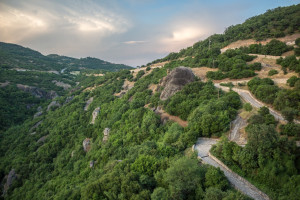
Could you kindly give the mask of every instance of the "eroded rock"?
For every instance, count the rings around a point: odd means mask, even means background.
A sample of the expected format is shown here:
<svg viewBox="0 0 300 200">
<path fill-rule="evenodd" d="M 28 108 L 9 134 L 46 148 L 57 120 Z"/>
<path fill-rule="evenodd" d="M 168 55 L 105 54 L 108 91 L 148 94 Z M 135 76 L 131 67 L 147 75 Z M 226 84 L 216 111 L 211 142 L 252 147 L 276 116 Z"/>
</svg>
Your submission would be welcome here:
<svg viewBox="0 0 300 200">
<path fill-rule="evenodd" d="M 37 142 L 38 143 L 44 143 L 48 136 L 47 134 L 46 136 L 42 136 Z"/>
<path fill-rule="evenodd" d="M 195 76 L 190 68 L 182 67 L 177 67 L 168 74 L 165 79 L 164 78 L 161 84 L 164 89 L 161 94 L 160 98 L 161 100 L 165 100 L 174 95 L 175 93 L 179 91 L 187 84 L 194 81 L 195 80 Z"/>
<path fill-rule="evenodd" d="M 83 142 L 83 148 L 85 152 L 86 152 L 90 151 L 91 147 L 91 139 L 90 138 L 86 138 Z"/>
<path fill-rule="evenodd" d="M 35 87 L 26 85 L 18 84 L 17 83 L 17 87 L 25 92 L 29 92 L 30 93 L 34 96 L 38 98 L 54 99 L 54 98 L 58 97 L 58 96 L 56 92 L 52 90 L 50 91 L 46 91 L 42 89 Z"/>
<path fill-rule="evenodd" d="M 42 120 L 38 122 L 33 126 L 31 127 L 30 132 L 31 132 L 37 128 L 39 125 L 40 127 L 40 125 L 43 121 Z"/>
<path fill-rule="evenodd" d="M 12 169 L 6 177 L 6 181 L 4 185 L 3 194 L 4 195 L 5 195 L 13 183 L 18 177 L 14 169 Z"/>
<path fill-rule="evenodd" d="M 89 164 L 90 168 L 93 168 L 95 163 L 95 161 L 93 160 L 89 162 L 91 163 Z"/>
<path fill-rule="evenodd" d="M 109 135 L 110 131 L 110 128 L 105 128 L 103 132 L 104 136 L 103 138 L 103 142 L 109 141 L 108 140 Z"/>
<path fill-rule="evenodd" d="M 91 97 L 86 103 L 85 108 L 84 106 L 84 111 L 87 111 L 89 106 L 93 101 L 93 97 Z"/>
<path fill-rule="evenodd" d="M 90 124 L 95 124 L 95 120 L 97 117 L 100 111 L 100 107 L 99 107 L 95 108 L 95 109 L 92 114 L 92 120 Z"/>
<path fill-rule="evenodd" d="M 59 102 L 57 101 L 53 101 L 48 105 L 47 110 L 48 111 L 51 109 L 56 107 L 57 108 L 61 106 Z"/>
<path fill-rule="evenodd" d="M 40 111 L 34 114 L 34 118 L 36 118 L 42 115 L 43 113 L 43 111 Z"/>
<path fill-rule="evenodd" d="M 64 105 L 68 103 L 73 100 L 74 96 L 74 95 L 67 97 L 64 103 Z"/>
</svg>

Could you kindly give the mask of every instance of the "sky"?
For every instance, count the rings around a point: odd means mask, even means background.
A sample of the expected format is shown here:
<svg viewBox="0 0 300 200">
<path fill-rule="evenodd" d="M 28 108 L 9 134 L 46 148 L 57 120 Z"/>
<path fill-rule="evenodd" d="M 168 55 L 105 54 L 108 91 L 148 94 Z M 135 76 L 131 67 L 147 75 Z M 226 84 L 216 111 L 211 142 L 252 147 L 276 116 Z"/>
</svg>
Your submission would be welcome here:
<svg viewBox="0 0 300 200">
<path fill-rule="evenodd" d="M 79 58 L 91 56 L 115 63 L 121 63 L 133 66 L 142 65 L 167 55 L 171 52 L 176 52 L 210 36 L 216 33 L 223 33 L 226 27 L 244 22 L 247 18 L 261 14 L 268 10 L 281 6 L 287 6 L 300 3 L 300 0 L 199 0 L 62 0 L 0 0 L 0 41 L 18 44 L 38 51 L 45 55 L 56 54 Z"/>
</svg>

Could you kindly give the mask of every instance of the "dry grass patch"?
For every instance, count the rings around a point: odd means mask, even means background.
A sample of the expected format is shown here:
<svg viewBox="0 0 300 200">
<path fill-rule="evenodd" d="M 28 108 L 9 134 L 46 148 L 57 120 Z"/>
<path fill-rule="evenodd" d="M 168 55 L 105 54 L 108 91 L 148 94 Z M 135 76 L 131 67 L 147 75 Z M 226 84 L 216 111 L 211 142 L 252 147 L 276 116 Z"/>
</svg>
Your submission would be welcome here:
<svg viewBox="0 0 300 200">
<path fill-rule="evenodd" d="M 215 68 L 204 67 L 201 67 L 197 68 L 191 68 L 191 69 L 195 75 L 201 79 L 201 81 L 205 81 L 203 82 L 207 81 L 206 74 L 207 72 L 211 71 L 215 71 L 219 70 Z"/>
<path fill-rule="evenodd" d="M 250 46 L 252 44 L 257 44 L 261 43 L 262 45 L 266 45 L 268 43 L 273 39 L 275 39 L 285 43 L 288 45 L 292 45 L 295 44 L 295 40 L 300 37 L 300 33 L 295 33 L 297 34 L 290 35 L 280 38 L 269 38 L 263 41 L 257 41 L 253 39 L 243 40 L 239 40 L 230 44 L 227 46 L 221 49 L 221 51 L 222 53 L 229 49 L 234 49 L 239 48 L 243 46 Z"/>
</svg>

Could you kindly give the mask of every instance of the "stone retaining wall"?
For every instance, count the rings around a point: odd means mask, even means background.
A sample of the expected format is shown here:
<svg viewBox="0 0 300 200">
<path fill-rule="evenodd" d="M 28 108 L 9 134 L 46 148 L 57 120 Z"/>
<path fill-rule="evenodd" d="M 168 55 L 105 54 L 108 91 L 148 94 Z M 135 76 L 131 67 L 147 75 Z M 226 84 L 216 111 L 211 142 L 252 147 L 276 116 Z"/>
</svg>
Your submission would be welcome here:
<svg viewBox="0 0 300 200">
<path fill-rule="evenodd" d="M 237 178 L 238 179 L 240 180 L 249 187 L 256 191 L 259 194 L 265 199 L 267 200 L 271 200 L 270 199 L 266 194 L 262 192 L 253 185 L 248 181 L 237 174 L 230 169 L 221 161 L 214 156 L 209 152 L 208 154 L 209 156 L 210 157 L 216 162 L 220 165 L 227 171 Z M 234 188 L 238 189 L 237 187 Z"/>
</svg>

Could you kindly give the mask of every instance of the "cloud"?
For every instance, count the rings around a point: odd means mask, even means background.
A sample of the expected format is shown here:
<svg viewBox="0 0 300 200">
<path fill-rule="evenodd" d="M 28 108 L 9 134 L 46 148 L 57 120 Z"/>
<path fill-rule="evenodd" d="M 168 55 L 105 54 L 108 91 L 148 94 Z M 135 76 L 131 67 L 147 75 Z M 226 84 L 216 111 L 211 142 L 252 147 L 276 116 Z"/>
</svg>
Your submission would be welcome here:
<svg viewBox="0 0 300 200">
<path fill-rule="evenodd" d="M 27 5 L 21 2 L 17 3 L 13 1 L 15 5 L 11 5 L 8 3 L 0 3 L 0 36 L 3 41 L 18 42 L 35 38 L 37 36 L 49 33 L 54 33 L 57 37 L 61 37 L 65 39 L 65 35 L 73 36 L 82 34 L 82 36 L 86 36 L 86 34 L 98 34 L 97 38 L 104 37 L 111 34 L 119 34 L 127 31 L 131 24 L 126 19 L 126 17 L 119 15 L 112 11 L 92 1 L 69 1 L 67 6 L 58 1 L 51 1 L 51 3 L 44 0 L 40 0 L 39 4 L 33 3 L 36 1 L 29 0 Z M 70 41 L 74 37 L 69 37 Z"/>
<path fill-rule="evenodd" d="M 132 45 L 135 44 L 140 44 L 148 42 L 146 41 L 126 41 L 122 43 Z"/>
</svg>

